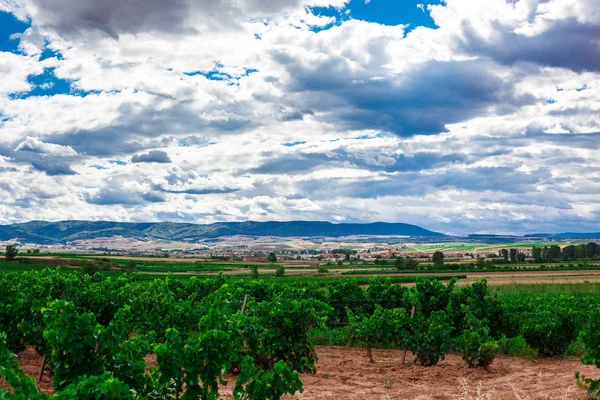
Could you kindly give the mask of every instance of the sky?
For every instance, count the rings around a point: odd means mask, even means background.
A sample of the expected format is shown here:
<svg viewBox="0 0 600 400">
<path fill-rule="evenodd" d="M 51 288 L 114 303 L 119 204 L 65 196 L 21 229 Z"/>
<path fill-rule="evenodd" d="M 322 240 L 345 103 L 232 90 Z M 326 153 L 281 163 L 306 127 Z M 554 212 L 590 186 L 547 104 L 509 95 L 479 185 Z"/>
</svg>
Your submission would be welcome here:
<svg viewBox="0 0 600 400">
<path fill-rule="evenodd" d="M 443 1 L 377 0 L 0 0 L 0 224 L 40 220 L 86 219 L 91 220 L 192 222 L 321 220 L 335 222 L 402 222 L 449 234 L 482 233 L 599 232 L 600 223 L 600 0 L 447 0 Z"/>
</svg>

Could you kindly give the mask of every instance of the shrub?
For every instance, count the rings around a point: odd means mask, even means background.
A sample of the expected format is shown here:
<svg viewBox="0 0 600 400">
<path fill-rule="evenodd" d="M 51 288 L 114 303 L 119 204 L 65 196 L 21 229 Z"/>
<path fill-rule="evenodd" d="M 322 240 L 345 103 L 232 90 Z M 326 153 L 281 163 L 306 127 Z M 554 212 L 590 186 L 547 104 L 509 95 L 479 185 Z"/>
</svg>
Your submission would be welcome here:
<svg viewBox="0 0 600 400">
<path fill-rule="evenodd" d="M 371 352 L 371 346 L 398 347 L 405 346 L 409 338 L 409 322 L 410 318 L 403 308 L 387 309 L 383 308 L 377 304 L 374 313 L 369 317 L 365 317 L 361 318 L 357 316 L 347 307 L 349 325 L 347 327 L 348 338 L 352 343 L 356 340 L 364 343 L 367 348 L 367 354 L 370 361 L 374 362 Z"/>
<path fill-rule="evenodd" d="M 581 334 L 581 338 L 585 348 L 585 353 L 581 360 L 585 365 L 593 365 L 600 368 L 600 335 L 597 333 L 600 332 L 600 310 L 596 309 L 590 316 L 589 320 L 582 330 Z M 584 376 L 577 372 L 576 375 L 578 386 L 587 389 L 589 397 L 600 397 L 600 379 L 592 379 Z"/>
<path fill-rule="evenodd" d="M 447 321 L 447 313 L 444 311 L 434 311 L 427 318 L 420 312 L 413 322 L 413 335 L 411 335 L 410 349 L 415 356 L 417 361 L 424 366 L 431 366 L 436 364 L 442 359 L 449 348 L 450 336 L 453 327 Z"/>
<path fill-rule="evenodd" d="M 421 307 L 421 312 L 427 317 L 434 311 L 446 310 L 449 303 L 456 279 L 452 279 L 446 286 L 438 280 L 419 277 L 416 282 L 417 299 Z"/>
<path fill-rule="evenodd" d="M 285 268 L 282 266 L 278 266 L 275 272 L 275 276 L 278 277 L 283 277 L 285 274 Z"/>
<path fill-rule="evenodd" d="M 469 368 L 478 367 L 485 367 L 489 366 L 495 357 L 498 351 L 498 345 L 489 337 L 489 330 L 481 321 L 477 319 L 468 311 L 465 320 L 465 326 L 466 330 L 456 340 L 456 349 L 460 352 L 463 359 L 467 364 Z"/>
<path fill-rule="evenodd" d="M 328 266 L 319 266 L 317 270 L 319 274 L 320 273 L 325 273 L 329 272 L 328 268 L 326 267 Z"/>
<path fill-rule="evenodd" d="M 258 266 L 254 266 L 256 265 L 250 267 L 251 269 L 251 274 L 252 278 L 258 278 L 259 276 Z"/>
<path fill-rule="evenodd" d="M 540 311 L 531 314 L 525 319 L 522 329 L 522 333 L 525 340 L 531 347 L 537 350 L 540 355 L 553 357 L 565 354 L 570 344 L 577 337 L 572 315 L 566 312 L 559 313 L 555 313 L 548 311 Z"/>
<path fill-rule="evenodd" d="M 504 336 L 498 340 L 499 348 L 501 352 L 510 356 L 515 356 L 522 357 L 530 359 L 537 357 L 537 351 L 529 346 L 523 337 L 524 336 L 519 336 L 511 338 L 506 338 L 508 337 Z"/>
<path fill-rule="evenodd" d="M 92 261 L 83 261 L 82 264 L 83 273 L 91 276 L 97 273 L 100 269 L 96 263 Z"/>
</svg>

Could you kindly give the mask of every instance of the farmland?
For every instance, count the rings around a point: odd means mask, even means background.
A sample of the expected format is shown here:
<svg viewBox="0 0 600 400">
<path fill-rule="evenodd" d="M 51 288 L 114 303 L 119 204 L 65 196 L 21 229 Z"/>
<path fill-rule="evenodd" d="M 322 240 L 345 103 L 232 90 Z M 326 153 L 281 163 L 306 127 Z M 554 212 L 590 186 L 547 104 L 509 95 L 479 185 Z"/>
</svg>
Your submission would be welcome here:
<svg viewBox="0 0 600 400">
<path fill-rule="evenodd" d="M 585 389 L 577 388 L 576 371 L 593 378 L 600 376 L 595 355 L 600 314 L 600 263 L 594 258 L 568 260 L 468 262 L 437 263 L 424 259 L 412 269 L 399 269 L 397 259 L 320 261 L 288 260 L 260 263 L 223 259 L 145 257 L 80 254 L 24 255 L 0 263 L 0 333 L 0 386 L 31 399 L 81 398 L 101 393 L 100 399 L 148 399 L 180 393 L 186 398 L 276 399 L 286 395 L 304 399 L 329 398 L 323 393 L 348 398 L 417 398 L 434 393 L 441 399 L 468 398 L 478 390 L 498 398 L 539 398 L 585 398 Z M 594 382 L 579 378 L 579 383 L 594 392 Z M 39 383 L 39 375 L 42 363 L 46 365 Z"/>
<path fill-rule="evenodd" d="M 436 376 L 440 374 L 463 380 L 463 389 L 491 378 L 470 371 L 462 360 L 479 359 L 482 346 L 491 346 L 492 376 L 511 374 L 524 385 L 519 389 L 531 393 L 531 384 L 517 377 L 517 365 L 562 376 L 560 381 L 552 380 L 550 388 L 570 391 L 575 382 L 574 373 L 579 370 L 592 377 L 596 370 L 575 360 L 555 361 L 543 357 L 571 357 L 584 354 L 589 311 L 600 307 L 600 285 L 513 285 L 491 288 L 483 281 L 457 287 L 455 278 L 445 285 L 424 275 L 410 288 L 392 283 L 389 278 L 370 277 L 365 286 L 353 277 L 265 279 L 261 280 L 192 276 L 184 280 L 168 278 L 142 279 L 142 273 L 114 275 L 81 275 L 78 271 L 46 270 L 3 274 L 0 326 L 5 333 L 3 359 L 6 382 L 21 382 L 30 395 L 37 392 L 8 354 L 28 350 L 20 356 L 26 371 L 45 354 L 48 360 L 46 383 L 40 387 L 61 397 L 70 392 L 83 395 L 95 379 L 110 380 L 121 397 L 133 386 L 138 391 L 183 391 L 183 386 L 164 386 L 166 382 L 198 382 L 198 392 L 187 398 L 205 398 L 203 392 L 238 397 L 250 390 L 263 391 L 277 379 L 278 391 L 257 398 L 279 398 L 282 394 L 297 392 L 304 381 L 315 386 L 307 389 L 305 399 L 315 398 L 320 380 L 299 373 L 315 372 L 325 374 L 323 380 L 340 373 L 331 358 L 337 358 L 356 369 L 378 376 L 377 384 L 365 390 L 364 395 L 401 396 L 403 386 L 393 382 L 411 381 L 410 376 Z M 220 352 L 211 373 L 199 365 L 218 355 L 212 353 L 202 354 L 203 345 Z M 476 347 L 465 348 L 465 332 L 473 333 Z M 539 359 L 515 363 L 501 354 Z M 71 335 L 76 335 L 84 342 L 67 351 Z M 402 348 L 408 348 L 408 364 L 404 368 L 399 360 Z M 336 350 L 329 345 L 353 344 L 356 350 Z M 408 392 L 417 395 L 429 378 L 425 378 Z M 124 358 L 133 364 L 124 370 L 113 363 Z M 217 384 L 224 367 L 230 385 Z M 459 385 L 455 384 L 446 398 L 457 398 Z M 550 338 L 539 337 L 536 328 L 552 333 Z M 64 369 L 65 363 L 79 362 L 76 370 Z M 345 385 L 350 376 L 333 378 Z M 155 373 L 144 374 L 149 365 Z M 505 385 L 503 393 L 508 394 L 510 388 Z M 373 357 L 375 368 L 367 361 Z M 409 318 L 411 308 L 417 311 Z"/>
</svg>

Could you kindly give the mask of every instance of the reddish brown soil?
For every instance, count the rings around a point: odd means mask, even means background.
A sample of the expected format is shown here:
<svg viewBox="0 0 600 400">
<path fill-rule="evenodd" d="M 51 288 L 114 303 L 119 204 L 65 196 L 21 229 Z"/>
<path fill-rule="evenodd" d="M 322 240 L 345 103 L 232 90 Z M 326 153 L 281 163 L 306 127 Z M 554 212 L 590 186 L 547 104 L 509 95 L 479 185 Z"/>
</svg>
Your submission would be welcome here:
<svg viewBox="0 0 600 400">
<path fill-rule="evenodd" d="M 535 400 L 542 399 L 582 399 L 582 391 L 576 388 L 574 375 L 576 370 L 593 377 L 600 377 L 600 370 L 584 365 L 577 359 L 543 359 L 531 360 L 502 356 L 497 357 L 488 369 L 468 369 L 459 355 L 448 355 L 438 366 L 424 367 L 414 364 L 400 365 L 402 350 L 373 350 L 374 363 L 369 362 L 364 349 L 343 347 L 316 347 L 319 358 L 316 375 L 302 375 L 301 379 L 304 385 L 304 393 L 285 398 L 306 400 L 325 399 L 354 399 L 358 400 L 403 399 L 427 400 L 432 399 L 487 399 L 510 400 L 525 399 Z M 235 377 L 231 377 L 228 388 L 232 390 Z M 406 361 L 413 361 L 409 352 Z M 224 399 L 232 399 L 230 395 L 224 395 Z M 479 384 L 481 395 L 477 395 Z"/>
<path fill-rule="evenodd" d="M 574 375 L 577 370 L 591 377 L 600 377 L 600 370 L 583 364 L 577 359 L 544 359 L 528 360 L 521 358 L 502 356 L 497 357 L 488 369 L 468 369 L 458 355 L 449 355 L 438 365 L 431 367 L 423 367 L 411 363 L 404 366 L 400 365 L 402 350 L 373 350 L 374 364 L 368 361 L 365 350 L 358 348 L 320 346 L 316 348 L 319 358 L 316 375 L 305 374 L 300 377 L 304 385 L 304 393 L 286 397 L 288 399 L 314 400 L 319 399 L 381 400 L 412 399 L 416 400 L 451 399 L 471 400 L 480 399 L 516 400 L 521 399 L 537 400 L 548 399 L 584 399 L 583 391 L 576 388 Z M 31 348 L 19 354 L 19 361 L 26 374 L 37 378 L 42 358 Z M 231 393 L 236 377 L 231 375 L 228 379 L 229 384 L 222 392 L 223 399 L 233 399 Z M 46 374 L 39 385 L 43 392 L 52 392 L 52 378 Z M 148 356 L 147 362 L 154 365 L 154 357 Z M 406 361 L 413 361 L 409 352 Z"/>
</svg>

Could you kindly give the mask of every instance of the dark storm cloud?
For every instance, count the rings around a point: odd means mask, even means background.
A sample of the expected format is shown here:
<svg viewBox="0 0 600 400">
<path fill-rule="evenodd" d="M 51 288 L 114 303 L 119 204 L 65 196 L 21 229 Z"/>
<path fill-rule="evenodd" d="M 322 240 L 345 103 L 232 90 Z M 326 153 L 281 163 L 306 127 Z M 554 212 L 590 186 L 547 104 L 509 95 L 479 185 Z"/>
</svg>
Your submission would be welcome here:
<svg viewBox="0 0 600 400">
<path fill-rule="evenodd" d="M 40 159 L 31 161 L 31 165 L 36 169 L 45 172 L 48 176 L 67 175 L 77 175 L 77 172 L 72 169 L 69 165 L 63 162 L 50 159 Z"/>
<path fill-rule="evenodd" d="M 463 50 L 475 54 L 488 56 L 500 63 L 511 65 L 520 62 L 529 62 L 545 67 L 557 67 L 570 69 L 576 72 L 591 71 L 600 72 L 600 25 L 582 24 L 573 18 L 566 20 L 553 22 L 550 28 L 538 35 L 530 37 L 513 33 L 512 28 L 498 27 L 497 32 L 501 35 L 499 39 L 491 43 L 477 36 L 475 32 L 468 29 L 464 31 L 466 38 L 462 44 Z"/>
<path fill-rule="evenodd" d="M 171 160 L 166 152 L 157 150 L 153 150 L 147 153 L 138 155 L 137 154 L 132 157 L 131 160 L 132 163 L 171 163 Z"/>
<path fill-rule="evenodd" d="M 446 131 L 445 124 L 461 122 L 477 116 L 486 115 L 493 105 L 496 113 L 505 114 L 536 100 L 530 96 L 514 94 L 514 82 L 507 82 L 489 72 L 493 66 L 486 62 L 478 61 L 450 62 L 430 62 L 399 77 L 373 79 L 370 75 L 354 72 L 344 58 L 332 58 L 316 63 L 304 63 L 281 53 L 275 53 L 272 57 L 287 68 L 291 78 L 287 89 L 300 95 L 303 103 L 315 109 L 331 111 L 332 121 L 343 125 L 349 129 L 381 129 L 402 136 L 410 136 L 416 134 L 435 134 Z"/>
</svg>

